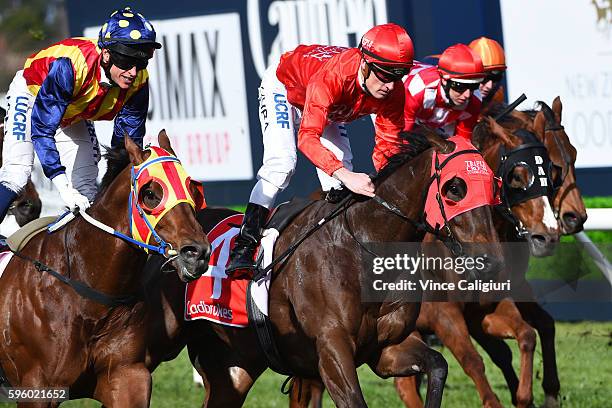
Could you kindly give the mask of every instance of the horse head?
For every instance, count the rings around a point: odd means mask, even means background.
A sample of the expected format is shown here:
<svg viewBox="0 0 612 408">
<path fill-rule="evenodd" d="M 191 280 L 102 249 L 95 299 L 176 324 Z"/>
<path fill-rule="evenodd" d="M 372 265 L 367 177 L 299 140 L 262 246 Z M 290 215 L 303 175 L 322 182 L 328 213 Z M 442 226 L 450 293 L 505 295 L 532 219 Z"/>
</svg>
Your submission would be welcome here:
<svg viewBox="0 0 612 408">
<path fill-rule="evenodd" d="M 544 135 L 539 125 L 544 119 L 543 113 L 538 113 L 533 126 L 514 126 L 512 130 L 499 124 L 490 117 L 486 117 L 475 129 L 474 137 L 478 142 L 488 163 L 502 179 L 503 214 L 513 223 L 520 236 L 526 238 L 529 243 L 531 254 L 535 256 L 547 256 L 552 254 L 559 240 L 559 227 L 551 205 L 554 190 L 552 178 L 552 165 L 546 147 L 543 143 Z"/>
<path fill-rule="evenodd" d="M 424 150 L 425 146 L 432 146 L 428 151 L 420 154 L 417 159 L 406 162 L 381 184 L 381 194 L 387 194 L 384 184 L 395 184 L 393 191 L 406 192 L 404 197 L 398 197 L 393 199 L 414 203 L 415 199 L 421 198 L 416 215 L 420 218 L 428 233 L 424 241 L 437 239 L 443 242 L 455 256 L 482 257 L 485 267 L 468 271 L 467 276 L 482 279 L 490 277 L 503 269 L 503 254 L 492 216 L 492 206 L 496 201 L 495 196 L 498 190 L 498 184 L 481 155 L 468 140 L 456 137 L 446 140 L 434 131 L 423 128 L 420 132 L 404 135 L 410 142 L 410 149 Z"/>
<path fill-rule="evenodd" d="M 112 165 L 109 159 L 109 171 L 103 180 L 99 199 L 92 206 L 92 214 L 103 219 L 122 215 L 121 227 L 134 242 L 147 252 L 155 252 L 168 258 L 164 265 L 165 270 L 175 270 L 182 281 L 189 281 L 199 278 L 207 269 L 211 251 L 210 244 L 195 216 L 195 210 L 201 208 L 203 197 L 197 187 L 197 183 L 192 181 L 176 157 L 165 131 L 161 131 L 158 136 L 160 147 L 150 147 L 142 151 L 129 137 L 125 137 L 125 149 L 129 158 L 129 166 L 123 168 L 113 180 Z M 123 164 L 128 164 L 124 159 Z M 111 179 L 107 181 L 108 175 Z"/>
<path fill-rule="evenodd" d="M 561 123 L 562 104 L 560 98 L 556 97 L 553 102 L 552 109 L 545 102 L 538 102 L 546 120 L 545 124 L 539 123 L 540 131 L 544 136 L 544 143 L 548 150 L 553 165 L 553 179 L 556 189 L 553 204 L 553 209 L 560 223 L 563 234 L 574 234 L 581 231 L 587 218 L 586 209 L 579 189 L 576 183 L 575 166 L 577 151 L 570 141 L 564 127 Z"/>
</svg>

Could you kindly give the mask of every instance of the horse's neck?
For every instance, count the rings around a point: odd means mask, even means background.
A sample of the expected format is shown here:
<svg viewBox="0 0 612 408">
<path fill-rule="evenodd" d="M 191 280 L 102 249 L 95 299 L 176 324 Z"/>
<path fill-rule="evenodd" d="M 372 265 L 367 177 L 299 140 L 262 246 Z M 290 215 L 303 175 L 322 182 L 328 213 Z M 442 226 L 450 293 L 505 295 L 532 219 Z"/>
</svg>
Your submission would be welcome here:
<svg viewBox="0 0 612 408">
<path fill-rule="evenodd" d="M 400 166 L 377 187 L 376 194 L 384 200 L 397 207 L 405 216 L 417 222 L 424 210 L 425 204 L 424 200 L 425 196 L 424 190 L 428 188 L 428 183 L 430 176 L 431 156 L 430 152 L 424 152 L 417 157 Z M 373 242 L 412 241 L 418 240 L 422 235 L 422 231 L 416 231 L 411 224 L 373 200 L 369 200 L 356 209 L 354 217 L 356 228 L 361 228 Z M 368 226 L 375 226 L 367 232 Z M 371 220 L 363 225 L 365 220 Z"/>
<path fill-rule="evenodd" d="M 83 218 L 78 218 L 74 223 L 73 230 L 66 240 L 67 250 L 72 256 L 70 260 L 73 265 L 84 266 L 79 268 L 80 279 L 90 286 L 107 294 L 122 295 L 132 294 L 140 284 L 140 272 L 146 260 L 146 253 L 123 240 L 92 225 Z M 123 189 L 119 192 L 108 191 L 87 211 L 93 218 L 129 236 L 129 225 L 127 203 L 128 193 Z"/>
<path fill-rule="evenodd" d="M 502 147 L 502 142 L 496 139 L 486 138 L 483 145 L 480 148 L 483 157 L 488 166 L 496 173 L 498 169 L 497 168 L 499 165 L 499 154 Z"/>
</svg>

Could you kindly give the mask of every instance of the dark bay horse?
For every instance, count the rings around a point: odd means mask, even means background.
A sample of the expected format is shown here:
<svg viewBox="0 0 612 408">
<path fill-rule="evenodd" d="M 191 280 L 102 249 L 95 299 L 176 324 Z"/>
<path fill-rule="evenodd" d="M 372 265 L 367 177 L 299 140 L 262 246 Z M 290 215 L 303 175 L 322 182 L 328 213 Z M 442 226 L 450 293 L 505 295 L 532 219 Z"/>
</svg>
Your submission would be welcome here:
<svg viewBox="0 0 612 408">
<path fill-rule="evenodd" d="M 296 376 L 322 380 L 336 405 L 340 407 L 366 407 L 355 369 L 365 363 L 380 377 L 407 376 L 422 372 L 428 375 L 427 406 L 440 406 L 447 362 L 417 338 L 410 336 L 421 305 L 396 299 L 387 302 L 365 303 L 361 299 L 360 274 L 362 252 L 359 242 L 420 241 L 424 233 L 373 200 L 359 200 L 347 208 L 345 213 L 326 224 L 305 241 L 287 260 L 275 268 L 270 289 L 270 314 L 280 355 L 286 365 Z M 192 361 L 204 379 L 206 390 L 205 407 L 228 407 L 241 405 L 253 383 L 269 365 L 259 348 L 256 333 L 250 329 L 239 329 L 199 320 L 186 324 L 190 327 L 186 336 Z M 405 216 L 415 220 L 423 213 L 425 203 L 418 199 L 429 184 L 432 158 L 435 152 L 450 153 L 455 146 L 431 133 L 426 136 L 433 147 L 418 155 L 397 155 L 377 182 L 377 195 L 396 206 Z M 490 273 L 503 265 L 500 249 L 489 206 L 482 206 L 457 216 L 447 226 L 458 242 L 489 243 Z M 321 201 L 307 208 L 280 235 L 274 250 L 281 254 L 306 227 L 314 224 L 334 206 Z M 455 177 L 441 188 L 444 200 L 459 201 L 467 194 L 461 180 Z M 166 308 L 163 315 L 167 318 L 174 313 Z M 200 221 L 211 223 L 206 217 Z M 167 285 L 163 290 L 172 292 Z"/>
<path fill-rule="evenodd" d="M 0 334 L 0 363 L 11 385 L 22 387 L 67 387 L 71 398 L 93 397 L 108 407 L 146 407 L 150 403 L 151 375 L 145 365 L 146 317 L 147 309 L 146 294 L 141 293 L 141 272 L 148 256 L 143 247 L 166 256 L 166 267 L 176 269 L 176 276 L 184 281 L 195 279 L 207 270 L 211 247 L 195 217 L 195 198 L 198 193 L 174 155 L 165 132 L 159 134 L 160 148 L 142 150 L 125 136 L 125 149 L 118 148 L 108 151 L 109 165 L 98 195 L 91 208 L 56 232 L 38 234 L 21 250 L 13 256 L 0 280 Z M 57 406 L 56 401 L 27 406 Z M 145 216 L 150 229 L 142 234 Z M 44 264 L 35 268 L 32 258 Z"/>
<path fill-rule="evenodd" d="M 42 203 L 36 190 L 31 180 L 28 180 L 23 192 L 15 199 L 8 212 L 9 215 L 13 215 L 17 224 L 21 227 L 40 216 L 42 207 Z M 2 152 L 4 137 L 4 126 L 2 122 L 0 122 L 0 168 L 2 165 Z M 5 116 L 0 114 L 1 117 Z"/>
<path fill-rule="evenodd" d="M 503 367 L 515 403 L 519 406 L 529 406 L 533 398 L 532 393 L 533 352 L 535 347 L 535 333 L 532 327 L 522 319 L 519 310 L 512 300 L 506 299 L 500 302 L 484 301 L 480 303 L 448 302 L 423 302 L 416 327 L 423 332 L 434 332 L 452 352 L 466 372 L 474 381 L 485 407 L 498 407 L 502 406 L 484 375 L 484 362 L 470 341 L 470 333 L 488 350 L 493 354 L 494 361 Z M 546 195 L 514 202 L 511 209 L 518 225 L 495 212 L 496 229 L 503 241 L 515 241 L 526 238 L 530 243 L 519 259 L 505 262 L 508 268 L 526 268 L 530 250 L 539 255 L 547 254 L 558 243 L 559 230 L 551 223 L 555 221 Z M 491 120 L 485 120 L 475 132 L 475 138 L 489 166 L 495 170 L 500 166 L 500 149 L 511 151 L 526 142 Z M 405 378 L 396 378 L 396 387 L 403 401 L 410 407 L 423 406 L 415 388 L 415 377 Z M 522 166 L 516 166 L 503 174 L 505 188 L 523 188 L 531 183 L 527 169 Z M 521 352 L 520 380 L 513 371 L 507 372 L 508 363 L 512 368 L 510 349 L 498 338 L 517 338 Z M 537 118 L 539 133 L 532 136 L 543 140 L 544 115 L 540 114 Z M 434 242 L 434 238 L 428 235 L 423 242 Z M 297 406 L 295 392 L 292 396 L 292 406 Z M 517 230 L 522 231 L 522 237 L 517 237 Z M 528 130 L 533 134 L 535 130 L 531 125 Z M 505 347 L 509 353 L 499 353 Z"/>
</svg>

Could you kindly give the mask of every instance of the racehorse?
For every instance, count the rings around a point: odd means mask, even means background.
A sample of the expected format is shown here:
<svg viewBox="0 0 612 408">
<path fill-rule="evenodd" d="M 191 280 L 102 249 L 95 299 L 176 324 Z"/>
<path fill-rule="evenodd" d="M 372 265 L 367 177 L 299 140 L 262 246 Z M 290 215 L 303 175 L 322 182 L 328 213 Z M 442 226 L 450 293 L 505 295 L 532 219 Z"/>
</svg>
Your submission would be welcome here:
<svg viewBox="0 0 612 408">
<path fill-rule="evenodd" d="M 483 361 L 468 338 L 470 333 L 489 353 L 493 360 L 502 370 L 511 390 L 513 404 L 527 405 L 531 394 L 529 388 L 523 387 L 525 391 L 519 392 L 519 381 L 512 367 L 512 356 L 509 347 L 503 342 L 487 334 L 518 338 L 523 355 L 521 369 L 523 384 L 531 385 L 531 369 L 525 369 L 524 364 L 532 364 L 530 354 L 533 349 L 533 331 L 529 326 L 533 326 L 539 333 L 542 344 L 542 356 L 544 367 L 542 383 L 546 397 L 544 406 L 553 407 L 558 406 L 559 383 L 555 357 L 554 334 L 554 319 L 536 302 L 513 302 L 504 299 L 491 314 L 481 304 L 441 303 L 424 302 L 417 323 L 420 330 L 434 332 L 455 356 L 465 371 L 474 381 L 484 406 L 493 407 L 501 406 L 485 377 Z M 525 129 L 536 134 L 546 147 L 553 165 L 552 174 L 556 188 L 553 202 L 554 213 L 565 233 L 580 231 L 586 218 L 586 213 L 580 193 L 576 185 L 574 164 L 576 159 L 576 152 L 561 124 L 561 102 L 558 97 L 554 100 L 552 109 L 545 103 L 539 101 L 540 111 L 513 111 L 501 121 L 510 134 L 496 127 L 497 136 L 489 134 L 490 140 L 507 141 L 507 149 L 515 148 L 521 142 L 513 138 L 511 133 L 519 129 Z M 531 201 L 532 207 L 512 208 L 518 220 L 527 231 L 533 231 L 537 225 L 533 221 L 541 218 L 549 203 L 541 199 Z M 401 397 L 408 406 L 416 407 L 422 404 L 416 391 L 413 378 L 397 378 L 396 384 Z M 307 402 L 309 393 L 315 395 L 312 399 L 320 401 L 321 388 L 318 382 L 312 380 L 303 393 Z M 516 168 L 512 175 L 516 188 L 527 181 L 525 169 Z M 488 112 L 493 116 L 505 108 L 504 104 L 494 104 Z M 493 159 L 500 156 L 491 151 L 488 162 L 494 165 Z M 292 406 L 297 406 L 297 392 L 292 392 Z M 513 228 L 506 224 L 506 230 L 514 236 Z M 526 261 L 528 253 L 521 257 Z M 519 267 L 526 269 L 526 264 Z"/>
<path fill-rule="evenodd" d="M 521 363 L 531 361 L 529 354 L 533 348 L 531 337 L 535 336 L 529 325 L 535 327 L 540 335 L 544 367 L 543 386 L 546 395 L 545 406 L 558 406 L 559 385 L 556 367 L 554 345 L 554 322 L 551 316 L 535 302 L 515 302 L 504 300 L 498 304 L 493 313 L 487 313 L 482 304 L 424 304 L 417 324 L 421 330 L 433 330 L 447 347 L 451 350 L 466 372 L 474 380 L 484 406 L 501 406 L 486 379 L 482 360 L 469 340 L 468 331 L 483 347 L 502 370 L 511 391 L 513 404 L 528 405 L 530 392 L 521 391 L 521 386 L 512 367 L 511 351 L 505 343 L 487 335 L 491 334 L 501 337 L 513 337 L 518 339 L 522 355 Z M 575 184 L 573 164 L 576 153 L 563 131 L 563 140 L 555 141 L 549 132 L 562 130 L 560 123 L 551 118 L 560 118 L 561 105 L 558 97 L 553 104 L 555 113 L 544 103 L 540 103 L 541 111 L 530 111 L 529 115 L 515 111 L 502 123 L 512 132 L 525 127 L 535 133 L 551 153 L 551 162 L 556 165 L 562 157 L 561 166 L 553 170 L 552 178 L 563 176 L 563 180 L 552 183 L 558 188 L 553 201 L 556 209 L 560 205 L 568 205 L 568 221 L 578 219 L 573 211 L 585 207 Z M 399 379 L 398 390 L 409 406 L 419 406 L 419 400 L 409 380 Z M 528 254 L 517 260 L 520 264 L 515 266 L 525 271 Z M 521 380 L 525 379 L 531 389 L 531 374 L 523 376 L 523 364 L 521 364 Z M 522 214 L 517 212 L 516 216 L 525 225 L 529 225 Z M 493 110 L 492 114 L 503 109 L 505 105 L 497 105 Z M 506 232 L 512 232 L 512 226 L 505 225 Z M 527 290 L 528 284 L 523 281 L 522 286 Z M 451 326 L 440 322 L 452 321 Z M 547 203 L 543 203 L 542 210 L 546 210 Z M 562 209 L 554 214 L 564 213 Z"/>
<path fill-rule="evenodd" d="M 570 235 L 582 231 L 584 223 L 587 218 L 586 208 L 576 181 L 575 164 L 577 153 L 568 136 L 562 123 L 562 104 L 559 96 L 553 100 L 552 108 L 545 103 L 540 101 L 538 104 L 546 119 L 546 124 L 544 130 L 544 141 L 554 166 L 554 176 L 557 180 L 556 184 L 558 188 L 553 203 L 553 210 L 558 219 L 564 235 Z M 527 111 L 513 111 L 512 116 L 523 121 L 527 125 L 533 123 L 534 118 L 538 111 L 534 110 Z"/>
<path fill-rule="evenodd" d="M 553 170 L 557 188 L 553 203 L 553 209 L 564 234 L 568 235 L 580 232 L 587 217 L 585 206 L 581 195 L 576 183 L 575 168 L 575 162 L 577 153 L 561 123 L 562 115 L 562 106 L 560 98 L 556 97 L 553 102 L 552 109 L 544 102 L 537 102 L 546 119 L 544 130 L 544 141 L 554 166 Z M 524 319 L 537 330 L 541 343 L 543 366 L 542 385 L 545 395 L 545 407 L 558 407 L 560 386 L 557 369 L 555 347 L 555 326 L 553 317 L 536 302 L 517 302 L 518 307 Z M 523 121 L 527 125 L 532 124 L 538 111 L 531 110 L 526 112 L 513 111 L 512 116 Z M 519 126 L 515 121 L 509 121 L 508 126 Z M 507 364 L 504 369 L 508 371 L 511 366 Z"/>
<path fill-rule="evenodd" d="M 17 224 L 21 227 L 40 216 L 42 207 L 42 203 L 36 190 L 31 180 L 28 180 L 23 192 L 15 199 L 7 214 L 14 216 Z M 4 127 L 3 123 L 0 123 L 0 168 L 2 165 L 2 153 L 4 137 Z"/>
<path fill-rule="evenodd" d="M 514 373 L 514 378 L 509 380 L 514 402 L 520 406 L 528 406 L 532 400 L 532 378 L 533 350 L 535 346 L 535 332 L 521 317 L 518 310 L 512 301 L 506 299 L 497 303 L 486 302 L 474 304 L 454 301 L 448 302 L 423 302 L 416 327 L 423 332 L 434 331 L 456 357 L 468 375 L 474 379 L 484 407 L 501 407 L 484 374 L 484 364 L 480 356 L 470 342 L 468 331 L 480 334 L 483 342 L 492 339 L 488 342 L 496 346 L 498 340 L 488 336 L 506 337 L 511 336 L 518 340 L 521 352 L 521 377 L 519 382 Z M 537 196 L 526 200 L 515 200 L 512 204 L 512 212 L 521 231 L 531 241 L 530 248 L 533 252 L 544 253 L 558 241 L 558 232 L 546 225 L 542 215 L 548 203 L 548 197 Z M 490 167 L 496 169 L 501 168 L 501 148 L 510 153 L 525 142 L 506 130 L 490 119 L 481 124 L 475 131 L 475 139 Z M 507 171 L 500 172 L 504 183 L 502 191 L 512 188 L 523 188 L 530 183 L 528 169 L 522 166 L 510 166 Z M 415 387 L 415 378 L 395 378 L 396 387 L 403 401 L 410 407 L 423 406 Z M 496 227 L 499 234 L 506 241 L 511 239 L 516 240 L 517 224 L 507 222 L 507 217 L 499 217 L 496 212 Z M 307 400 L 300 404 L 296 393 L 292 392 L 291 407 L 306 406 Z M 320 395 L 315 384 L 307 392 Z M 428 235 L 423 242 L 433 242 L 435 238 Z M 541 121 L 545 118 L 541 114 L 537 121 Z M 528 252 L 523 256 L 528 258 Z"/>
<path fill-rule="evenodd" d="M 380 377 L 405 376 L 423 372 L 428 374 L 427 406 L 440 406 L 447 365 L 440 354 L 430 349 L 418 339 L 409 335 L 414 327 L 420 304 L 396 299 L 384 302 L 362 303 L 360 270 L 363 255 L 360 251 L 360 242 L 420 241 L 425 232 L 406 220 L 417 220 L 423 212 L 425 201 L 417 199 L 432 181 L 430 173 L 434 154 L 452 152 L 454 144 L 428 132 L 426 136 L 433 147 L 419 154 L 414 151 L 394 156 L 376 180 L 378 200 L 354 200 L 341 214 L 324 225 L 305 241 L 284 261 L 275 267 L 271 281 L 269 313 L 280 355 L 285 365 L 296 377 L 321 379 L 338 407 L 366 407 L 355 369 L 365 363 Z M 203 378 L 206 390 L 205 407 L 228 407 L 241 405 L 253 383 L 269 364 L 257 345 L 257 334 L 250 328 L 235 328 L 199 320 L 189 323 L 187 338 L 190 357 Z M 461 242 L 490 243 L 487 255 L 488 265 L 481 273 L 493 273 L 503 265 L 499 243 L 493 224 L 490 206 L 480 206 L 455 217 L 442 228 L 439 237 L 454 244 Z M 281 254 L 307 226 L 314 224 L 334 206 L 320 200 L 304 210 L 282 231 L 274 249 Z M 439 187 L 444 201 L 459 202 L 466 194 L 466 184 L 457 176 Z M 174 321 L 173 307 L 164 311 L 167 327 L 175 327 L 181 321 Z M 220 220 L 218 214 L 207 215 L 205 209 L 199 222 L 210 225 Z M 164 299 L 171 299 L 175 290 L 167 285 L 161 289 L 170 294 Z"/>
<path fill-rule="evenodd" d="M 144 363 L 147 307 L 141 284 L 141 272 L 147 258 L 147 251 L 164 255 L 167 269 L 174 268 L 182 281 L 194 280 L 207 270 L 210 253 L 210 245 L 195 217 L 196 202 L 203 199 L 172 152 L 167 135 L 163 131 L 158 135 L 160 147 L 142 151 L 129 137 L 125 136 L 125 148 L 113 148 L 108 153 L 108 168 L 95 201 L 87 213 L 83 212 L 56 232 L 36 235 L 24 248 L 15 252 L 0 279 L 0 333 L 0 363 L 10 384 L 17 387 L 67 387 L 71 399 L 87 397 L 95 398 L 106 406 L 147 407 L 150 399 L 151 376 Z M 46 402 L 27 406 L 57 406 L 58 402 Z"/>
</svg>

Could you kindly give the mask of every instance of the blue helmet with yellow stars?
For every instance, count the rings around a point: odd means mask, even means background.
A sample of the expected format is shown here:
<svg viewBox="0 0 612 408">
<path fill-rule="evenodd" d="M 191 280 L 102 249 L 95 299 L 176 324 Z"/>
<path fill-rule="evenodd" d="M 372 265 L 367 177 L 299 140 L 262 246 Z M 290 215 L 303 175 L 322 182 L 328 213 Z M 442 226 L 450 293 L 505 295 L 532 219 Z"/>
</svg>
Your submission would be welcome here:
<svg viewBox="0 0 612 408">
<path fill-rule="evenodd" d="M 152 57 L 154 49 L 161 49 L 161 44 L 156 41 L 156 33 L 151 23 L 141 14 L 136 12 L 129 7 L 125 7 L 112 13 L 110 17 L 102 27 L 99 34 L 98 45 L 101 48 L 106 48 L 122 54 L 138 58 L 148 58 Z"/>
</svg>

